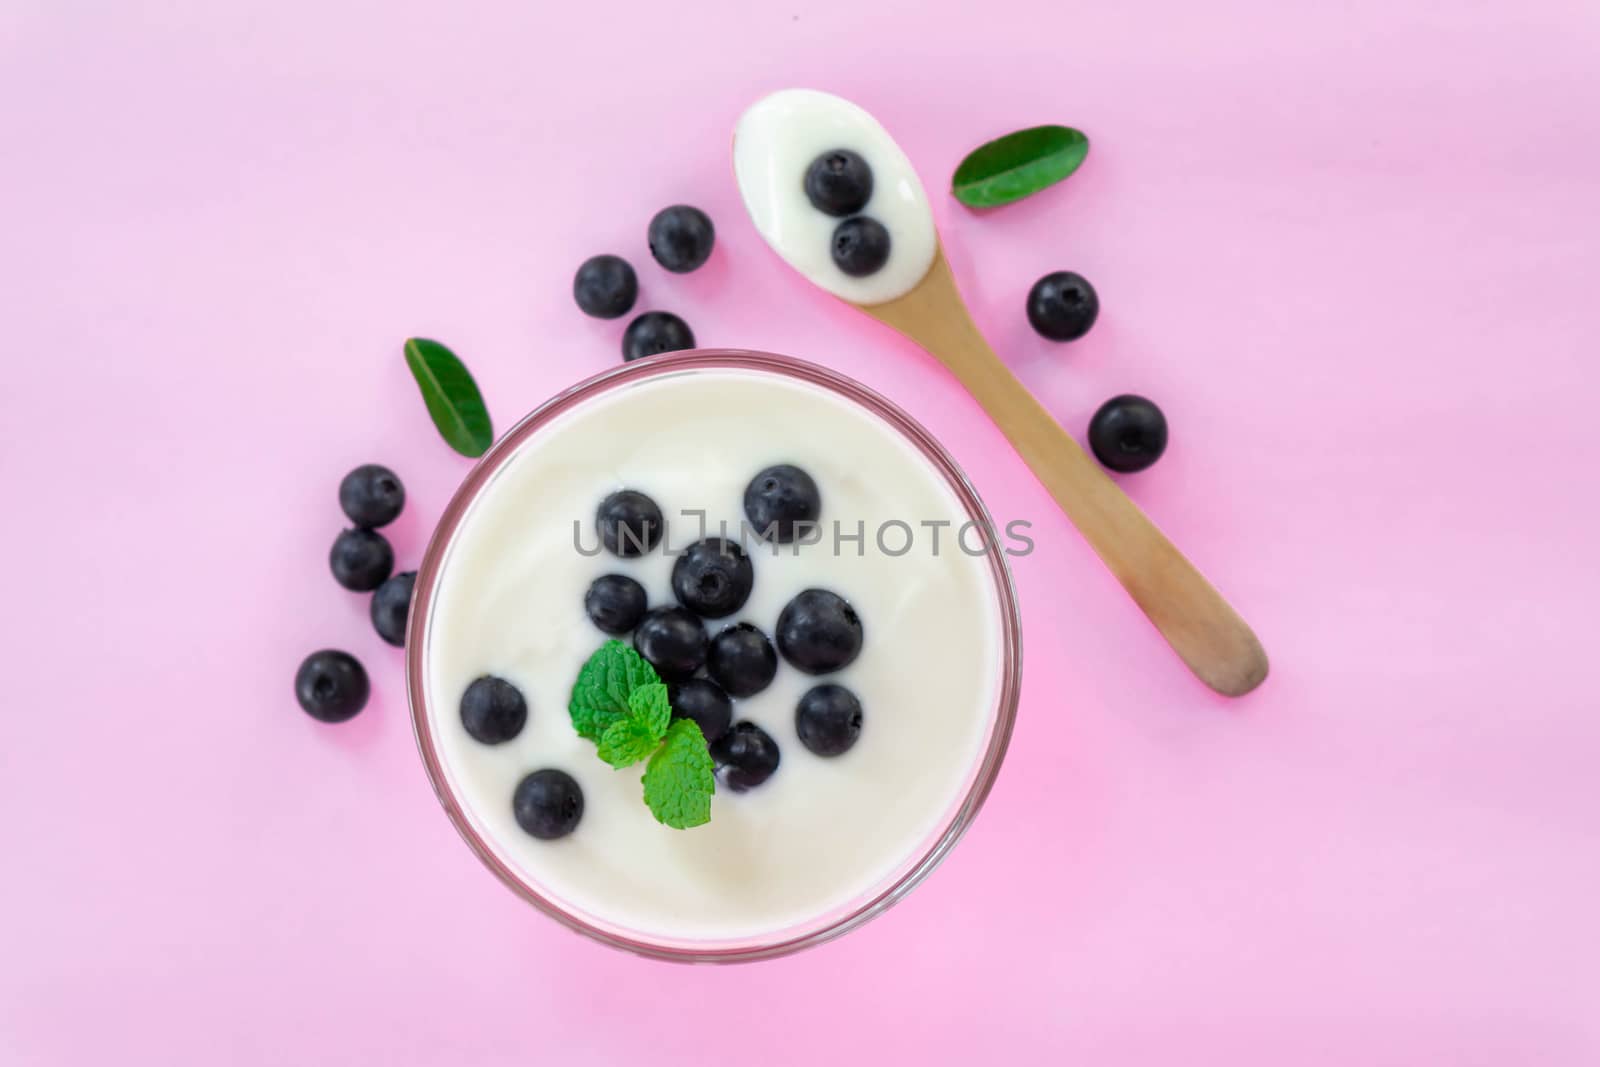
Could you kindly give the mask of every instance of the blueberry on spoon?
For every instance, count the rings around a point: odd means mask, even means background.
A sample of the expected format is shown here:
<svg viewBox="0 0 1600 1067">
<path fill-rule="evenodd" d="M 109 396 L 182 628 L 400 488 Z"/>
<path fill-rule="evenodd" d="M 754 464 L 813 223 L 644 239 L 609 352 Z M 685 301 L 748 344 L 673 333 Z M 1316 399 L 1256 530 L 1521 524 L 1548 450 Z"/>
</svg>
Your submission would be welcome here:
<svg viewBox="0 0 1600 1067">
<path fill-rule="evenodd" d="M 1167 423 L 1162 412 L 1152 401 L 1138 395 L 1124 394 L 1108 400 L 1096 411 L 1089 424 L 1089 443 L 1097 459 L 1110 470 L 1125 473 L 1141 471 L 1153 465 L 1164 452 L 1168 439 Z"/>
</svg>

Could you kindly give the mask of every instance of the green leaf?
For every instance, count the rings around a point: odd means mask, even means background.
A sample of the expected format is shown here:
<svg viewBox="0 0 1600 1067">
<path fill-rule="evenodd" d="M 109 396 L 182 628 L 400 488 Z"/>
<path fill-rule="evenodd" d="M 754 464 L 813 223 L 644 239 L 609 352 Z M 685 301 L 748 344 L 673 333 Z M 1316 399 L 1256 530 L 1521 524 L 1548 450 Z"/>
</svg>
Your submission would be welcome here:
<svg viewBox="0 0 1600 1067">
<path fill-rule="evenodd" d="M 652 740 L 659 742 L 667 732 L 671 716 L 667 685 L 657 682 L 635 688 L 629 696 L 629 706 L 632 719 L 641 723 L 643 729 Z"/>
<path fill-rule="evenodd" d="M 412 338 L 405 342 L 404 351 L 406 362 L 417 382 L 430 417 L 447 443 L 462 455 L 475 458 L 487 451 L 494 438 L 490 417 L 476 383 L 460 359 L 444 345 L 428 339 Z"/>
<path fill-rule="evenodd" d="M 569 700 L 569 714 L 576 730 L 581 736 L 598 743 L 607 728 L 617 721 L 631 717 L 629 698 L 635 689 L 661 682 L 654 669 L 631 646 L 612 638 L 593 654 L 580 671 Z"/>
<path fill-rule="evenodd" d="M 1024 198 L 1068 177 L 1083 163 L 1090 144 L 1082 132 L 1066 126 L 1046 125 L 1019 130 L 982 145 L 967 155 L 956 169 L 952 181 L 952 194 L 964 205 L 982 208 L 1000 206 Z"/>
<path fill-rule="evenodd" d="M 680 719 L 672 722 L 660 747 L 650 759 L 642 779 L 645 802 L 660 823 L 673 828 L 685 829 L 709 823 L 711 798 L 715 791 L 714 766 L 699 725 L 688 719 Z"/>
<path fill-rule="evenodd" d="M 604 731 L 598 743 L 597 752 L 601 759 L 614 768 L 621 769 L 643 760 L 656 750 L 661 741 L 660 737 L 651 735 L 648 725 L 638 718 L 623 718 L 613 722 Z"/>
<path fill-rule="evenodd" d="M 629 715 L 611 722 L 604 730 L 598 742 L 598 757 L 615 768 L 627 767 L 648 757 L 662 740 L 668 729 L 671 714 L 666 684 L 655 682 L 640 686 L 631 692 L 628 699 Z"/>
</svg>

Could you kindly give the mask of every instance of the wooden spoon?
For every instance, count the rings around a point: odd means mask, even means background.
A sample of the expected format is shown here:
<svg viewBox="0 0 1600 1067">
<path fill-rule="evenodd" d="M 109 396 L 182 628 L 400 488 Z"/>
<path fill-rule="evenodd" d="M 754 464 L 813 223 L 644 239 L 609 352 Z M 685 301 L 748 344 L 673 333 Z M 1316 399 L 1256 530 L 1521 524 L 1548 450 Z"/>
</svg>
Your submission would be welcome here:
<svg viewBox="0 0 1600 1067">
<path fill-rule="evenodd" d="M 947 367 L 982 406 L 1082 535 L 1190 669 L 1211 689 L 1228 696 L 1240 696 L 1256 688 L 1268 674 L 1268 659 L 1255 634 L 1219 593 L 1059 425 L 997 357 L 971 320 L 941 247 L 925 277 L 910 292 L 889 302 L 855 306 L 917 343 Z"/>
</svg>

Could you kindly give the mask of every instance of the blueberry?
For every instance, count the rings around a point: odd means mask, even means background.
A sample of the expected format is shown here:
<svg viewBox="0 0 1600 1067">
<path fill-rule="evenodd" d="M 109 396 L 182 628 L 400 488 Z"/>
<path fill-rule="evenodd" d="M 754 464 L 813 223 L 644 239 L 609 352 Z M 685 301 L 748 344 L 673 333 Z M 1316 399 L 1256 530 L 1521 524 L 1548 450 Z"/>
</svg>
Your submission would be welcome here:
<svg viewBox="0 0 1600 1067">
<path fill-rule="evenodd" d="M 833 232 L 831 247 L 833 261 L 842 272 L 853 277 L 867 276 L 881 269 L 887 261 L 890 251 L 890 236 L 888 230 L 876 220 L 866 216 L 856 216 L 840 223 Z"/>
<path fill-rule="evenodd" d="M 674 594 L 681 603 L 704 618 L 720 618 L 732 614 L 744 604 L 752 591 L 754 579 L 752 562 L 737 542 L 714 536 L 690 545 L 676 561 L 671 578 Z"/>
<path fill-rule="evenodd" d="M 728 695 L 719 685 L 708 679 L 694 678 L 669 686 L 669 700 L 674 718 L 690 719 L 695 722 L 708 742 L 713 742 L 726 732 L 732 721 L 733 707 Z"/>
<path fill-rule="evenodd" d="M 596 514 L 596 528 L 604 547 L 615 555 L 623 557 L 637 557 L 653 550 L 662 538 L 665 528 L 664 520 L 659 506 L 647 494 L 634 490 L 624 489 L 610 494 L 601 501 Z"/>
<path fill-rule="evenodd" d="M 373 595 L 370 606 L 370 616 L 375 629 L 381 638 L 389 644 L 399 647 L 404 645 L 407 620 L 416 576 L 415 570 L 397 574 L 386 580 Z"/>
<path fill-rule="evenodd" d="M 369 679 L 361 663 L 346 652 L 328 649 L 315 652 L 305 658 L 295 674 L 295 691 L 297 700 L 304 711 L 314 719 L 327 723 L 340 723 L 348 720 L 364 709 L 370 694 Z"/>
<path fill-rule="evenodd" d="M 1153 402 L 1141 396 L 1124 393 L 1103 403 L 1090 420 L 1088 436 L 1091 448 L 1098 460 L 1106 467 L 1114 471 L 1128 473 L 1144 470 L 1155 463 L 1164 452 L 1168 439 L 1168 427 L 1163 413 Z"/>
<path fill-rule="evenodd" d="M 661 677 L 669 681 L 686 680 L 704 664 L 707 651 L 707 637 L 699 618 L 684 608 L 673 605 L 654 609 L 648 612 L 634 631 L 634 647 L 656 670 Z"/>
<path fill-rule="evenodd" d="M 860 155 L 847 149 L 837 149 L 820 155 L 809 167 L 804 177 L 804 190 L 811 204 L 824 213 L 841 218 L 855 214 L 863 209 L 871 198 L 874 182 L 872 170 Z"/>
<path fill-rule="evenodd" d="M 1058 341 L 1070 341 L 1082 337 L 1093 326 L 1098 314 L 1099 306 L 1097 294 L 1088 281 L 1080 275 L 1069 271 L 1058 271 L 1046 275 L 1038 280 L 1029 291 L 1026 306 L 1027 316 L 1034 329 L 1044 337 Z"/>
<path fill-rule="evenodd" d="M 625 314 L 634 306 L 638 291 L 638 283 L 634 270 L 626 260 L 616 255 L 602 254 L 587 259 L 578 268 L 573 281 L 573 296 L 580 309 L 588 315 L 603 319 L 613 319 Z"/>
<path fill-rule="evenodd" d="M 778 650 L 793 666 L 809 674 L 823 674 L 838 670 L 852 662 L 858 656 L 863 640 L 863 628 L 860 618 L 849 603 L 831 591 L 813 588 L 801 592 L 781 611 L 776 632 Z"/>
<path fill-rule="evenodd" d="M 766 688 L 775 677 L 778 665 L 777 654 L 767 636 L 757 627 L 748 623 L 740 623 L 724 629 L 710 641 L 707 657 L 707 672 L 732 697 L 743 698 L 751 696 Z"/>
<path fill-rule="evenodd" d="M 533 772 L 522 779 L 513 794 L 513 812 L 518 825 L 531 836 L 543 840 L 558 839 L 571 833 L 580 822 L 585 807 L 581 788 L 572 776 L 558 769 L 548 768 Z"/>
<path fill-rule="evenodd" d="M 815 523 L 821 512 L 820 493 L 815 481 L 803 470 L 788 463 L 765 468 L 753 478 L 745 490 L 744 499 L 745 515 L 759 537 L 788 544 L 800 534 L 799 524 Z M 769 529 L 773 530 L 773 537 L 768 537 Z"/>
<path fill-rule="evenodd" d="M 398 477 L 389 469 L 377 464 L 366 464 L 354 469 L 342 479 L 339 489 L 340 506 L 353 523 L 359 527 L 372 528 L 384 526 L 400 516 L 405 500 L 404 488 Z"/>
<path fill-rule="evenodd" d="M 335 540 L 330 553 L 330 567 L 337 582 L 346 589 L 362 592 L 374 591 L 390 576 L 394 563 L 393 551 L 388 541 L 380 534 L 368 529 L 357 528 L 343 530 Z"/>
<path fill-rule="evenodd" d="M 775 740 L 759 726 L 749 721 L 742 721 L 735 724 L 714 743 L 710 745 L 710 752 L 717 766 L 716 773 L 721 782 L 734 792 L 743 792 L 762 784 L 776 771 L 780 762 L 780 750 Z"/>
<path fill-rule="evenodd" d="M 695 347 L 694 335 L 684 320 L 671 312 L 651 311 L 642 314 L 631 322 L 624 333 L 622 344 L 624 360 L 629 362 L 642 358 Z"/>
<path fill-rule="evenodd" d="M 469 735 L 481 743 L 491 745 L 503 743 L 516 737 L 524 727 L 528 714 L 527 705 L 522 693 L 515 686 L 501 678 L 485 675 L 470 683 L 463 695 L 460 704 L 460 716 L 464 727 Z"/>
<path fill-rule="evenodd" d="M 815 755 L 827 757 L 842 754 L 854 745 L 861 731 L 863 716 L 860 700 L 849 690 L 836 684 L 823 684 L 810 689 L 800 698 L 796 713 L 796 729 L 802 744 Z"/>
<path fill-rule="evenodd" d="M 651 253 L 661 266 L 674 273 L 687 273 L 699 268 L 710 256 L 714 242 L 714 227 L 711 220 L 703 211 L 688 205 L 675 205 L 659 211 L 652 219 L 648 228 L 648 241 Z"/>
<path fill-rule="evenodd" d="M 597 627 L 608 634 L 619 635 L 632 630 L 643 616 L 647 607 L 647 597 L 643 586 L 634 579 L 618 574 L 608 574 L 596 579 L 590 586 L 585 597 L 585 610 Z"/>
</svg>

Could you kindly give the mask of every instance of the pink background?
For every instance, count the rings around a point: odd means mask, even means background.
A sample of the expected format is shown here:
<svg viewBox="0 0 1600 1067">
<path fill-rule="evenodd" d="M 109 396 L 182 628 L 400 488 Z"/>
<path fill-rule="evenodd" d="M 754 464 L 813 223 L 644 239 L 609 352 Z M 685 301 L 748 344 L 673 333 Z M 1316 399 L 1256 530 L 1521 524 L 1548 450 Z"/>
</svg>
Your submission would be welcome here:
<svg viewBox="0 0 1600 1067">
<path fill-rule="evenodd" d="M 344 4 L 11 2 L 0 13 L 4 348 L 0 458 L 7 512 L 0 771 L 0 1061 L 10 1064 L 1081 1062 L 1099 1064 L 1591 1064 L 1600 1059 L 1600 702 L 1594 697 L 1600 312 L 1600 9 L 1585 0 L 961 4 L 950 2 Z M 769 348 L 826 363 L 889 393 L 948 442 L 998 516 L 1032 519 L 1040 550 L 1016 563 L 1027 648 L 1023 709 L 1007 768 L 973 833 L 922 889 L 867 929 L 799 958 L 739 969 L 675 968 L 603 950 L 542 919 L 498 885 L 459 842 L 426 786 L 406 718 L 398 655 L 369 632 L 365 602 L 327 577 L 338 477 L 361 460 L 393 464 L 412 494 L 394 541 L 407 567 L 467 466 L 434 436 L 400 358 L 408 334 L 446 339 L 474 368 L 501 429 L 556 389 L 615 363 L 621 325 L 584 319 L 568 295 L 575 264 L 602 249 L 634 259 L 648 306 L 683 313 L 704 344 Z M 759 241 L 737 205 L 726 149 L 735 117 L 758 93 L 792 83 L 837 90 L 879 114 L 924 173 L 954 265 L 982 326 L 1013 368 L 1075 434 L 1107 395 L 1146 391 L 1168 411 L 1175 442 L 1160 466 L 1124 484 L 1252 620 L 1273 656 L 1274 675 L 1255 697 L 1229 705 L 1192 682 L 953 381 L 910 346 L 799 282 Z M 1009 128 L 1050 120 L 1082 126 L 1095 146 L 1079 176 L 1032 201 L 977 218 L 945 196 L 945 179 L 966 149 Z M 347 646 L 371 667 L 376 698 L 351 725 L 325 728 L 299 713 L 289 683 L 303 653 Z M 1063 266 L 1085 272 L 1103 296 L 1100 324 L 1082 343 L 1057 347 L 1032 335 L 1020 310 L 1028 283 Z M 703 205 L 720 228 L 712 264 L 680 278 L 649 263 L 642 234 L 652 211 L 676 200 Z"/>
</svg>

